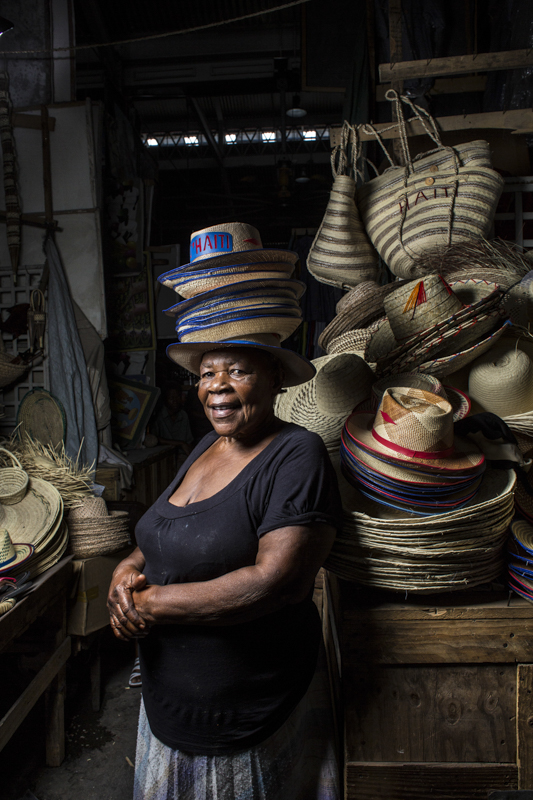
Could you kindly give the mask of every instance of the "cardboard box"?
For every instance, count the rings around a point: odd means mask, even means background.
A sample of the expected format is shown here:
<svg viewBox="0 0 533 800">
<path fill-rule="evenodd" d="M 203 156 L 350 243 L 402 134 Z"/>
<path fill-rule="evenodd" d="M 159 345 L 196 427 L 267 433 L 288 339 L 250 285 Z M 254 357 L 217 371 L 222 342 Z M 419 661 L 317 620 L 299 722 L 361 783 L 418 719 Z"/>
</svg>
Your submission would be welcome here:
<svg viewBox="0 0 533 800">
<path fill-rule="evenodd" d="M 109 625 L 109 616 L 107 606 L 107 597 L 112 574 L 119 562 L 132 552 L 132 546 L 111 555 L 93 557 L 85 559 L 73 559 L 75 581 L 71 596 L 71 604 L 68 618 L 67 629 L 68 634 L 84 636 Z"/>
</svg>

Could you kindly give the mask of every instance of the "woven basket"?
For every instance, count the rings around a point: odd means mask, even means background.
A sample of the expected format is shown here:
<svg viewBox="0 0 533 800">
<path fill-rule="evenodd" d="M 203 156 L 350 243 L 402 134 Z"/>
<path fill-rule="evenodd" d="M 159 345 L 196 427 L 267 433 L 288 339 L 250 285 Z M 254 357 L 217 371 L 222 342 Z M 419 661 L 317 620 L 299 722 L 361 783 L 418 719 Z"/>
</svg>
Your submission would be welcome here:
<svg viewBox="0 0 533 800">
<path fill-rule="evenodd" d="M 29 365 L 17 363 L 13 363 L 12 358 L 2 350 L 0 350 L 0 389 L 11 384 L 24 374 L 24 373 L 29 367 Z"/>
<path fill-rule="evenodd" d="M 365 126 L 365 132 L 374 134 L 392 165 L 383 174 L 369 181 L 358 189 L 356 200 L 367 232 L 375 248 L 394 274 L 403 278 L 413 278 L 420 274 L 415 260 L 426 251 L 439 245 L 447 245 L 488 236 L 504 182 L 502 177 L 490 168 L 485 142 L 473 142 L 454 147 L 444 147 L 434 121 L 424 110 L 414 106 L 406 96 L 399 98 L 395 90 L 389 90 L 386 97 L 396 104 L 400 136 L 406 166 L 395 166 L 391 160 L 378 132 L 370 125 Z M 437 147 L 422 157 L 411 159 L 408 146 L 402 103 L 409 106 Z"/>
<path fill-rule="evenodd" d="M 19 503 L 25 496 L 28 486 L 28 474 L 23 470 L 20 462 L 13 453 L 4 448 L 0 447 L 0 452 L 5 453 L 9 456 L 14 464 L 14 466 L 0 469 L 0 503 L 7 505 L 13 505 Z"/>
<path fill-rule="evenodd" d="M 356 130 L 345 121 L 341 135 L 341 143 L 333 150 L 331 162 L 334 181 L 329 200 L 323 219 L 312 244 L 307 259 L 307 267 L 310 273 L 322 283 L 342 288 L 353 287 L 364 281 L 375 280 L 378 275 L 378 264 L 377 255 L 367 236 L 354 200 L 356 184 L 350 172 L 357 169 L 360 147 Z M 349 141 L 355 136 L 357 141 Z"/>
</svg>

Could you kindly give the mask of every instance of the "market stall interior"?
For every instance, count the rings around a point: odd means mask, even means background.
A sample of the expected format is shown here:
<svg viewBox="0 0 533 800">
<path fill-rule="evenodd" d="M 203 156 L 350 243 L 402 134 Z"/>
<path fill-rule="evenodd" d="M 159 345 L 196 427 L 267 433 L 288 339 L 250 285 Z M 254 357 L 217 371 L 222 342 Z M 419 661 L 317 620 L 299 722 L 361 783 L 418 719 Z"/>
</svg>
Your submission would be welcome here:
<svg viewBox="0 0 533 800">
<path fill-rule="evenodd" d="M 319 436 L 335 471 L 342 501 L 342 525 L 313 585 L 325 649 L 316 672 L 329 687 L 326 707 L 315 693 L 315 721 L 327 712 L 334 720 L 338 778 L 318 800 L 366 800 L 508 798 L 533 792 L 533 225 L 533 10 L 527 1 L 375 0 L 214 0 L 142 3 L 138 0 L 5 0 L 0 11 L 0 478 L 0 758 L 3 800 L 128 800 L 133 797 L 136 727 L 145 650 L 113 640 L 106 600 L 114 569 L 136 549 L 136 526 L 178 474 L 192 466 L 213 431 L 197 381 L 204 352 L 246 347 L 276 361 L 283 377 L 273 408 L 282 430 L 296 424 Z"/>
</svg>

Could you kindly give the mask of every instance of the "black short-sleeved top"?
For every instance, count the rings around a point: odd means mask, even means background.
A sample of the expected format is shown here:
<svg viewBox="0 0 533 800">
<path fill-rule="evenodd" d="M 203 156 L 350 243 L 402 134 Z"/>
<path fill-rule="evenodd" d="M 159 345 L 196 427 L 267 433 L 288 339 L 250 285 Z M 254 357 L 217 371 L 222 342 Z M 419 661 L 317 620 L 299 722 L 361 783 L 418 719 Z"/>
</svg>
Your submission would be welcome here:
<svg viewBox="0 0 533 800">
<path fill-rule="evenodd" d="M 143 697 L 152 733 L 170 748 L 198 754 L 223 754 L 253 746 L 271 735 L 286 719 L 306 692 L 314 671 L 320 637 L 320 623 L 311 592 L 304 601 L 244 623 L 222 626 L 182 625 L 155 625 L 146 639 L 140 641 Z M 210 498 L 179 508 L 168 501 L 192 463 L 219 438 L 214 431 L 203 438 L 180 469 L 174 481 L 139 521 L 136 531 L 137 542 L 146 560 L 145 573 L 149 584 L 164 585 L 208 580 L 255 563 L 259 538 L 267 532 L 287 526 L 323 522 L 339 528 L 341 517 L 341 504 L 335 474 L 320 436 L 291 423 L 224 488 Z"/>
</svg>

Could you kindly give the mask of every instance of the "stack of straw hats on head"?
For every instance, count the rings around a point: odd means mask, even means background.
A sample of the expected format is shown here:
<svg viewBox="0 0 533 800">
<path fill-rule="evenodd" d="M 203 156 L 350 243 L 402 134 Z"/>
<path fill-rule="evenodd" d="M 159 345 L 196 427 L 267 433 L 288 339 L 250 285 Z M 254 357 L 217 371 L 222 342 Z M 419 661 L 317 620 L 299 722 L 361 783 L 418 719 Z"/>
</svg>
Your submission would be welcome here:
<svg viewBox="0 0 533 800">
<path fill-rule="evenodd" d="M 14 576 L 27 569 L 33 578 L 45 571 L 59 561 L 66 551 L 68 540 L 68 532 L 63 516 L 63 501 L 57 489 L 50 483 L 35 477 L 30 477 L 27 490 L 22 498 L 16 503 L 0 505 L 0 530 L 6 530 L 15 546 L 25 545 L 32 547 L 32 552 L 23 564 L 16 563 L 8 572 Z"/>
<path fill-rule="evenodd" d="M 70 510 L 68 517 L 68 524 L 70 537 L 68 552 L 79 558 L 87 558 L 93 556 L 110 554 L 118 551 L 130 544 L 129 527 L 129 517 L 127 511 L 113 511 L 109 515 L 105 499 L 92 496 L 81 501 Z"/>
<path fill-rule="evenodd" d="M 254 346 L 271 353 L 281 360 L 285 373 L 284 386 L 293 386 L 310 379 L 315 371 L 307 360 L 279 345 L 298 328 L 302 320 L 299 300 L 305 290 L 305 284 L 292 278 L 298 254 L 285 250 L 263 248 L 258 229 L 243 223 L 226 223 L 206 228 L 192 234 L 190 246 L 190 262 L 159 277 L 160 282 L 175 291 L 182 299 L 164 313 L 176 318 L 176 329 L 179 341 L 167 347 L 167 356 L 196 375 L 208 343 L 211 350 L 230 347 Z"/>
<path fill-rule="evenodd" d="M 485 468 L 484 457 L 474 443 L 454 436 L 452 406 L 446 398 L 422 388 L 401 387 L 385 388 L 376 414 L 357 411 L 347 420 L 342 437 L 341 462 L 344 475 L 363 495 L 380 504 L 422 517 L 444 511 L 451 511 L 464 507 L 478 491 Z"/>
<path fill-rule="evenodd" d="M 275 412 L 278 417 L 288 422 L 296 423 L 321 436 L 331 456 L 338 453 L 343 425 L 347 417 L 358 404 L 366 399 L 370 392 L 374 376 L 371 370 L 361 357 L 351 352 L 338 355 L 320 357 L 312 362 L 317 371 L 314 378 L 300 386 L 291 388 L 276 398 Z"/>
</svg>

